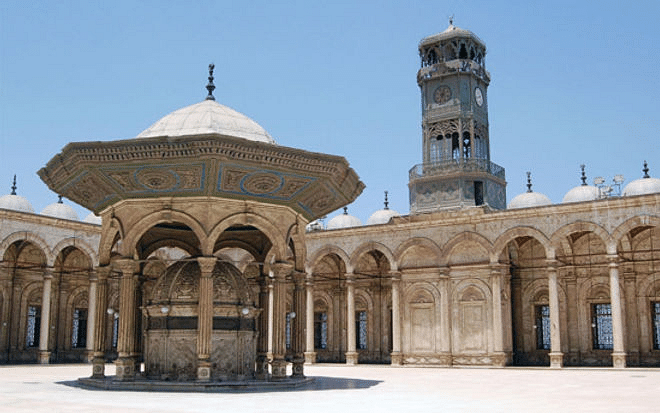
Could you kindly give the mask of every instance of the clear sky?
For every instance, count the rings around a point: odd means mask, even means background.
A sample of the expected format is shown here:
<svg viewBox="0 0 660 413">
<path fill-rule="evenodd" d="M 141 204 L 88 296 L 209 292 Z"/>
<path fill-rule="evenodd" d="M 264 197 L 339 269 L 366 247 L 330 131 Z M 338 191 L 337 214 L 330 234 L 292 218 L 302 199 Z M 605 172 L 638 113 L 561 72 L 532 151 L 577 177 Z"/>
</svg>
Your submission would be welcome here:
<svg viewBox="0 0 660 413">
<path fill-rule="evenodd" d="M 615 174 L 624 174 L 627 183 L 642 176 L 642 161 L 648 160 L 652 176 L 660 177 L 659 29 L 660 1 L 563 1 L 338 1 L 328 2 L 294 1 L 125 1 L 93 2 L 3 0 L 0 4 L 0 194 L 9 193 L 13 174 L 18 176 L 18 193 L 31 201 L 37 213 L 57 199 L 35 173 L 70 141 L 131 139 L 166 114 L 204 99 L 208 63 L 215 62 L 216 101 L 242 112 L 262 125 L 281 145 L 345 156 L 367 187 L 348 211 L 365 222 L 372 212 L 382 207 L 383 191 L 390 190 L 390 208 L 408 214 L 408 169 L 422 161 L 420 95 L 415 76 L 420 64 L 417 45 L 422 38 L 447 29 L 449 15 L 455 15 L 454 24 L 477 34 L 487 44 L 486 66 L 492 78 L 488 93 L 492 161 L 506 168 L 508 201 L 525 190 L 525 171 L 531 170 L 535 190 L 559 203 L 566 191 L 579 184 L 579 165 L 585 162 L 590 184 L 597 175 L 610 181 Z M 89 212 L 77 207 L 81 219 Z"/>
</svg>

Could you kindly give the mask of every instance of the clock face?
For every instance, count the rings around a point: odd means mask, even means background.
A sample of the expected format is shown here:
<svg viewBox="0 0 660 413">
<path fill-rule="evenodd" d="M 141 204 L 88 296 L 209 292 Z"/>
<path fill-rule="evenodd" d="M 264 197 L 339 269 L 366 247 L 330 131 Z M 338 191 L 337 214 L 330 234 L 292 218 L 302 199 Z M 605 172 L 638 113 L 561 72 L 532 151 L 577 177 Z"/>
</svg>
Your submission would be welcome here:
<svg viewBox="0 0 660 413">
<path fill-rule="evenodd" d="M 475 98 L 476 104 L 480 107 L 483 105 L 484 101 L 482 92 L 480 88 L 478 87 L 476 88 L 475 89 Z"/>
<path fill-rule="evenodd" d="M 434 102 L 438 104 L 444 104 L 448 102 L 451 98 L 452 94 L 450 88 L 446 86 L 439 86 L 435 91 L 433 95 Z"/>
</svg>

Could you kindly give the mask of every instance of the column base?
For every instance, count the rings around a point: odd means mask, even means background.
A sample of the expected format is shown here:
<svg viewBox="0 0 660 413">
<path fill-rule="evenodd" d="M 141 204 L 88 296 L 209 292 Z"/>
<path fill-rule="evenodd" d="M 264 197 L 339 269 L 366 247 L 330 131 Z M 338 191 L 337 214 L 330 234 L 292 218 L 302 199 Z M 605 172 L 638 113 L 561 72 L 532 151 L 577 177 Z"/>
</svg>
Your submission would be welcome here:
<svg viewBox="0 0 660 413">
<path fill-rule="evenodd" d="M 391 365 L 396 366 L 402 366 L 403 364 L 403 357 L 402 353 L 398 352 L 392 352 L 391 355 Z"/>
<path fill-rule="evenodd" d="M 38 356 L 40 365 L 41 364 L 49 364 L 50 362 L 50 354 L 52 354 L 48 351 L 39 351 L 39 356 Z"/>
<path fill-rule="evenodd" d="M 492 365 L 495 367 L 505 367 L 507 363 L 507 354 L 504 352 L 496 352 L 491 354 Z"/>
<path fill-rule="evenodd" d="M 294 359 L 292 366 L 292 377 L 297 378 L 304 378 L 304 358 Z"/>
<path fill-rule="evenodd" d="M 211 380 L 211 363 L 206 360 L 198 360 L 197 367 L 197 382 L 207 382 Z"/>
<path fill-rule="evenodd" d="M 269 370 L 268 368 L 269 362 L 265 354 L 257 355 L 256 363 L 255 374 L 256 379 L 261 380 L 267 380 L 269 376 Z"/>
<path fill-rule="evenodd" d="M 271 363 L 272 369 L 272 373 L 271 378 L 274 380 L 281 380 L 286 378 L 286 370 L 287 362 L 282 358 L 275 358 Z"/>
<path fill-rule="evenodd" d="M 116 371 L 116 376 L 117 380 L 122 381 L 133 381 L 135 378 L 135 360 L 131 357 L 120 357 L 115 361 Z"/>
<path fill-rule="evenodd" d="M 550 368 L 562 368 L 564 364 L 563 360 L 565 355 L 561 352 L 551 352 L 550 354 L 549 352 L 550 364 Z"/>
<path fill-rule="evenodd" d="M 85 357 L 87 362 L 91 364 L 93 361 L 95 356 L 93 355 L 95 354 L 94 351 L 90 350 L 88 350 Z"/>
<path fill-rule="evenodd" d="M 354 365 L 358 364 L 358 353 L 356 352 L 346 352 L 345 354 L 346 360 L 346 364 L 349 365 Z"/>
<path fill-rule="evenodd" d="M 616 368 L 625 368 L 627 367 L 626 354 L 625 352 L 614 352 L 612 353 L 612 357 L 613 367 Z"/>
<path fill-rule="evenodd" d="M 92 360 L 92 378 L 104 378 L 105 376 L 104 371 L 105 373 L 105 360 L 101 354 L 101 356 L 95 355 Z"/>
<path fill-rule="evenodd" d="M 304 354 L 305 360 L 305 364 L 309 365 L 312 364 L 316 363 L 316 359 L 317 353 L 315 352 L 305 352 Z"/>
</svg>

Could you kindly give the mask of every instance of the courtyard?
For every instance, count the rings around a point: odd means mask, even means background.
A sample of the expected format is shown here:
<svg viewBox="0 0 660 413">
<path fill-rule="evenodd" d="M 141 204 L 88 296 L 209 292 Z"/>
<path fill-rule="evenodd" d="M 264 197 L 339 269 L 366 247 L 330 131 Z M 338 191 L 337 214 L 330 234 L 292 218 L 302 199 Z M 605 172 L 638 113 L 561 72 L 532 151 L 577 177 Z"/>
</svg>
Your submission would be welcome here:
<svg viewBox="0 0 660 413">
<path fill-rule="evenodd" d="M 0 412 L 170 412 L 347 412 L 431 411 L 454 412 L 624 412 L 644 412 L 657 411 L 660 404 L 660 369 L 567 368 L 559 370 L 543 368 L 394 368 L 389 366 L 371 365 L 353 366 L 320 364 L 305 367 L 306 376 L 315 377 L 312 384 L 295 390 L 277 391 L 266 390 L 207 393 L 124 392 L 86 390 L 77 385 L 76 378 L 90 375 L 91 365 L 0 366 Z M 105 372 L 114 374 L 114 366 L 108 365 Z"/>
</svg>

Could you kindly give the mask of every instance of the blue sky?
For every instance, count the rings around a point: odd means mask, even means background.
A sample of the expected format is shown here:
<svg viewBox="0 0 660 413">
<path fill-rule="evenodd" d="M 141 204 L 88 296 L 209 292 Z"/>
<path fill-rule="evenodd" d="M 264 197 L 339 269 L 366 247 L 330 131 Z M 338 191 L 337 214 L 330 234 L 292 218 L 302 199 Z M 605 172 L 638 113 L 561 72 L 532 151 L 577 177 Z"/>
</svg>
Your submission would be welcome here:
<svg viewBox="0 0 660 413">
<path fill-rule="evenodd" d="M 422 161 L 420 92 L 415 79 L 420 63 L 416 44 L 423 38 L 446 29 L 451 14 L 457 26 L 474 31 L 489 47 L 485 65 L 493 77 L 488 92 L 492 161 L 506 168 L 508 201 L 525 190 L 525 171 L 531 170 L 535 191 L 547 194 L 556 204 L 579 180 L 579 164 L 586 163 L 588 177 L 624 175 L 627 183 L 641 177 L 642 161 L 648 160 L 652 176 L 660 177 L 660 151 L 657 138 L 660 127 L 659 1 L 458 1 L 280 2 L 168 1 L 56 2 L 4 0 L 0 5 L 0 194 L 9 193 L 13 174 L 18 176 L 19 194 L 29 199 L 37 212 L 57 199 L 35 173 L 70 141 L 130 139 L 170 112 L 204 99 L 208 63 L 215 62 L 216 100 L 258 121 L 281 145 L 345 156 L 368 188 L 348 210 L 365 222 L 372 212 L 382 207 L 383 191 L 389 190 L 391 208 L 408 214 L 408 169 Z M 82 219 L 88 212 L 77 208 Z"/>
</svg>

